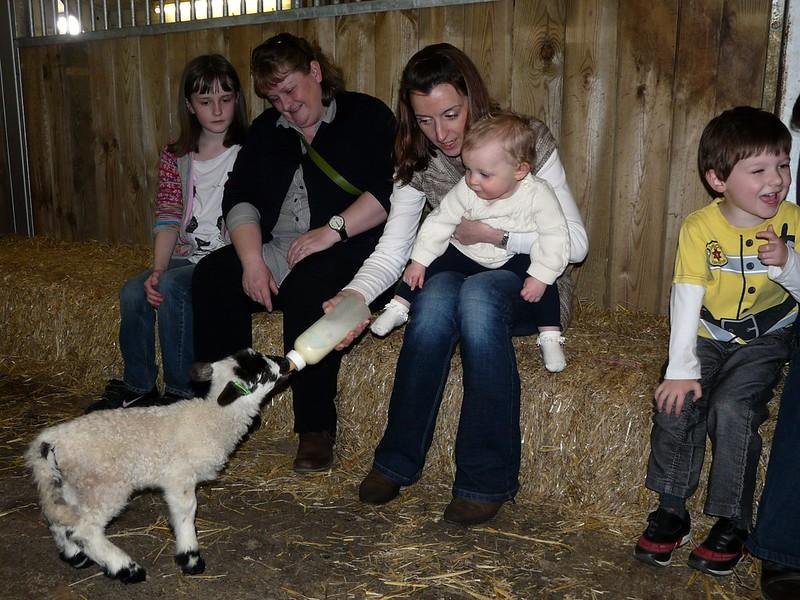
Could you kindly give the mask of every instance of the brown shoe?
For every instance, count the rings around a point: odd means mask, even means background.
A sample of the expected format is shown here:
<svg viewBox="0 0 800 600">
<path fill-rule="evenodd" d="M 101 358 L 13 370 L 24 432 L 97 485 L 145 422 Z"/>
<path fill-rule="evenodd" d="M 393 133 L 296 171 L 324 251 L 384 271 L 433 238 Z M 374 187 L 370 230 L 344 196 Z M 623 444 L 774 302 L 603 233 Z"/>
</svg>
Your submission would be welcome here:
<svg viewBox="0 0 800 600">
<path fill-rule="evenodd" d="M 800 571 L 785 567 L 777 563 L 763 561 L 760 583 L 762 596 L 763 600 L 795 600 L 800 597 Z"/>
<path fill-rule="evenodd" d="M 381 505 L 389 502 L 398 496 L 401 485 L 388 478 L 373 468 L 364 479 L 359 486 L 359 498 L 361 502 L 368 504 Z"/>
<path fill-rule="evenodd" d="M 299 434 L 299 442 L 297 454 L 293 464 L 293 469 L 299 473 L 308 473 L 325 471 L 331 468 L 333 461 L 333 453 L 334 439 L 328 431 L 320 432 L 308 432 Z"/>
<path fill-rule="evenodd" d="M 479 502 L 467 500 L 459 497 L 454 497 L 446 508 L 443 515 L 443 519 L 448 522 L 465 526 L 480 524 L 490 520 L 495 516 L 505 501 L 491 502 Z"/>
</svg>

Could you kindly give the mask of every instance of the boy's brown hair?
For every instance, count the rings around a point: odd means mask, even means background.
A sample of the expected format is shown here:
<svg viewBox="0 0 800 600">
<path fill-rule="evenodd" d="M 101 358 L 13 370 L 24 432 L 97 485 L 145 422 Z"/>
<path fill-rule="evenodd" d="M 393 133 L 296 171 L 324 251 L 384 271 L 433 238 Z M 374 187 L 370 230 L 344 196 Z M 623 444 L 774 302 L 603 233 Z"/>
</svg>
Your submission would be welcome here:
<svg viewBox="0 0 800 600">
<path fill-rule="evenodd" d="M 777 155 L 783 152 L 789 154 L 791 147 L 791 135 L 788 129 L 777 116 L 764 110 L 747 106 L 741 106 L 725 111 L 711 120 L 705 128 L 701 136 L 698 153 L 698 166 L 701 178 L 712 195 L 716 195 L 708 186 L 704 175 L 712 169 L 720 180 L 726 181 L 738 161 L 766 152 Z"/>
<path fill-rule="evenodd" d="M 531 167 L 535 162 L 535 146 L 537 137 L 526 119 L 510 111 L 496 111 L 475 122 L 466 133 L 462 148 L 462 153 L 478 147 L 490 141 L 499 141 L 515 164 L 526 163 Z"/>
</svg>

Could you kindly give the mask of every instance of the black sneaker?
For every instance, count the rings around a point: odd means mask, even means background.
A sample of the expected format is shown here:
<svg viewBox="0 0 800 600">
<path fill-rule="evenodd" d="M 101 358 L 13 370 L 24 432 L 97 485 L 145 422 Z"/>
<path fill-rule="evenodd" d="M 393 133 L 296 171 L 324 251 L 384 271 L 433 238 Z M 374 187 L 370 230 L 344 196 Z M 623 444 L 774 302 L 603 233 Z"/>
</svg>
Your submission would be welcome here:
<svg viewBox="0 0 800 600">
<path fill-rule="evenodd" d="M 662 508 L 660 508 L 648 515 L 648 526 L 637 542 L 634 553 L 635 558 L 651 566 L 666 567 L 671 563 L 672 554 L 674 550 L 688 543 L 691 538 L 690 532 L 691 522 L 689 514 L 684 519 Z"/>
<path fill-rule="evenodd" d="M 112 379 L 108 383 L 100 400 L 92 404 L 85 409 L 85 413 L 101 410 L 135 407 L 151 406 L 160 404 L 160 395 L 156 386 L 150 391 L 145 393 L 137 392 L 130 390 L 123 381 Z"/>
<path fill-rule="evenodd" d="M 706 539 L 691 552 L 688 561 L 689 566 L 708 574 L 719 576 L 730 575 L 734 569 L 745 556 L 747 551 L 744 545 L 748 535 L 747 531 L 736 528 L 734 522 L 727 518 L 720 518 L 711 529 Z"/>
</svg>

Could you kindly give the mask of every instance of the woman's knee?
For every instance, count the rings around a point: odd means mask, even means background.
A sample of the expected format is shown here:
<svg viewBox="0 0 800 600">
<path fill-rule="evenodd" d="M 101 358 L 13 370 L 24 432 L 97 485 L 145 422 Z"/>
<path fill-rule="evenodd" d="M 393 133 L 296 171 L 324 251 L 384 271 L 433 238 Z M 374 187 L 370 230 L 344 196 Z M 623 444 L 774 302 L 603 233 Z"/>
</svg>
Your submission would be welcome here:
<svg viewBox="0 0 800 600">
<path fill-rule="evenodd" d="M 425 282 L 413 302 L 412 310 L 416 320 L 422 319 L 437 318 L 442 315 L 453 317 L 458 307 L 460 290 L 465 280 L 464 276 L 454 272 L 442 272 Z"/>
<path fill-rule="evenodd" d="M 327 290 L 321 290 L 316 284 L 317 277 L 315 277 L 315 273 L 307 269 L 297 269 L 290 272 L 280 285 L 279 292 L 281 303 L 291 310 L 291 308 L 300 305 L 306 305 L 310 303 L 319 304 L 331 297 L 337 292 L 326 294 Z"/>
<path fill-rule="evenodd" d="M 280 295 L 283 301 L 291 303 L 311 303 L 317 305 L 334 296 L 351 280 L 359 266 L 339 259 L 336 254 L 329 251 L 314 254 L 295 265 L 281 283 L 280 288 Z"/>
<path fill-rule="evenodd" d="M 459 306 L 462 314 L 466 320 L 474 323 L 479 321 L 504 322 L 510 327 L 513 321 L 515 304 L 517 303 L 522 284 L 520 278 L 515 274 L 505 271 L 493 271 L 475 275 L 466 279 L 460 291 Z"/>
</svg>

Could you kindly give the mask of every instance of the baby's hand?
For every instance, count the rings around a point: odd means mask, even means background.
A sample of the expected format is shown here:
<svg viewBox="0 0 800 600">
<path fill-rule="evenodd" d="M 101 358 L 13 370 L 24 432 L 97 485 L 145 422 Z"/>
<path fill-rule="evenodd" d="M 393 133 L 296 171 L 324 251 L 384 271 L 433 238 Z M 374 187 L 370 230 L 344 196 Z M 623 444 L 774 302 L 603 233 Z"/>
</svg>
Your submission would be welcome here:
<svg viewBox="0 0 800 600">
<path fill-rule="evenodd" d="M 425 277 L 426 267 L 419 263 L 412 260 L 406 268 L 403 276 L 403 280 L 412 290 L 423 287 Z"/>
<path fill-rule="evenodd" d="M 771 266 L 784 267 L 788 259 L 788 254 L 789 250 L 785 242 L 775 233 L 772 225 L 769 224 L 766 231 L 760 232 L 756 234 L 756 238 L 765 240 L 767 242 L 758 247 L 758 258 L 764 265 Z"/>
<path fill-rule="evenodd" d="M 540 301 L 548 285 L 532 276 L 526 278 L 524 282 L 523 287 L 520 293 L 522 297 L 525 301 L 535 303 Z"/>
<path fill-rule="evenodd" d="M 673 414 L 678 417 L 681 413 L 687 396 L 691 391 L 695 400 L 702 398 L 702 389 L 698 380 L 682 379 L 671 380 L 665 379 L 657 388 L 654 395 L 658 411 L 668 415 Z"/>
</svg>

